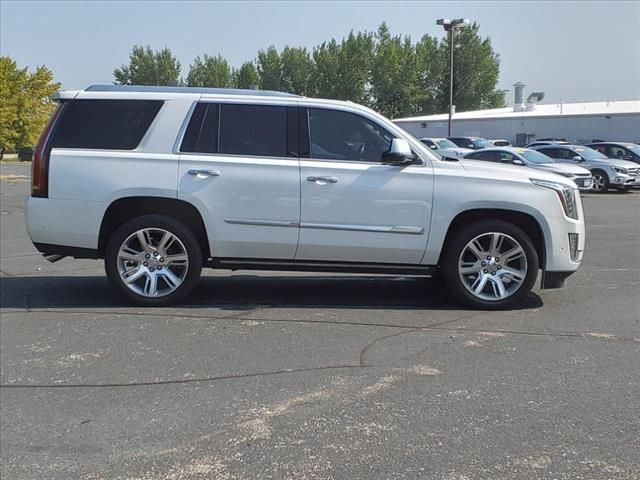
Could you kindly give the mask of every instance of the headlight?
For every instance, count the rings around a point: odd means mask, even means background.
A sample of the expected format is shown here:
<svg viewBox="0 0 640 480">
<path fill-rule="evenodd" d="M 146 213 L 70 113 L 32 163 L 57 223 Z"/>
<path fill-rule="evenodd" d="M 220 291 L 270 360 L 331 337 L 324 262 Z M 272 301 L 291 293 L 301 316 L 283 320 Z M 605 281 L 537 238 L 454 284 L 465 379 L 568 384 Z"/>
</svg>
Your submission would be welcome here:
<svg viewBox="0 0 640 480">
<path fill-rule="evenodd" d="M 623 174 L 627 174 L 628 173 L 626 169 L 621 167 L 612 166 L 612 168 L 615 172 Z"/>
<path fill-rule="evenodd" d="M 536 179 L 529 179 L 536 185 L 554 190 L 557 194 L 562 205 L 565 215 L 570 218 L 578 219 L 578 215 L 577 200 L 575 190 L 565 185 L 551 181 Z"/>
</svg>

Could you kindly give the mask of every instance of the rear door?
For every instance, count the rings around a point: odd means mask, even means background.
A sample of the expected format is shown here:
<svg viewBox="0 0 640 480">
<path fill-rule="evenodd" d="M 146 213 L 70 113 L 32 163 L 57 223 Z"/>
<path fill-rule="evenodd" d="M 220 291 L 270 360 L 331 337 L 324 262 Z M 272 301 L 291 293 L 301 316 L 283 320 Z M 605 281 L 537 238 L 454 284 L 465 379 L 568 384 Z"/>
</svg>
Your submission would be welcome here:
<svg viewBox="0 0 640 480">
<path fill-rule="evenodd" d="M 300 108 L 302 124 L 309 124 L 301 128 L 301 191 L 302 197 L 300 237 L 296 259 L 304 260 L 419 264 L 426 247 L 432 205 L 433 179 L 431 166 L 420 160 L 415 165 L 403 166 L 384 165 L 381 161 L 382 153 L 388 150 L 393 134 L 374 120 L 357 113 L 338 109 L 322 108 Z"/>
<path fill-rule="evenodd" d="M 182 141 L 178 177 L 178 197 L 197 206 L 203 215 L 209 237 L 212 256 L 219 258 L 254 258 L 293 259 L 297 244 L 300 213 L 300 184 L 298 155 L 297 108 L 293 106 L 263 103 L 228 102 L 198 103 L 195 107 Z"/>
</svg>

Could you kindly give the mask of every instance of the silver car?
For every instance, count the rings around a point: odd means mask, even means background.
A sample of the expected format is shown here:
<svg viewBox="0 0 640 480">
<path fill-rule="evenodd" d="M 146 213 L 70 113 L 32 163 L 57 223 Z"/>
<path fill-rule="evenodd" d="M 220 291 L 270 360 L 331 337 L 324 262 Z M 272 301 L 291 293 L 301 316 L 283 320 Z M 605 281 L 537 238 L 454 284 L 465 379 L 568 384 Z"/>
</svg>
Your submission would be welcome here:
<svg viewBox="0 0 640 480">
<path fill-rule="evenodd" d="M 464 159 L 480 160 L 524 166 L 557 174 L 568 178 L 574 181 L 580 190 L 590 190 L 592 187 L 592 176 L 590 171 L 577 165 L 570 165 L 557 162 L 545 155 L 531 149 L 508 147 L 501 148 L 491 148 L 472 152 L 466 155 Z"/>
<path fill-rule="evenodd" d="M 459 147 L 456 144 L 445 138 L 425 138 L 427 137 L 418 139 L 425 145 L 430 148 L 432 152 L 443 158 L 451 158 L 456 159 L 461 158 L 466 154 L 473 151 L 472 149 Z"/>
<path fill-rule="evenodd" d="M 640 168 L 637 164 L 629 161 L 608 158 L 601 153 L 586 146 L 574 145 L 554 145 L 535 147 L 536 150 L 562 163 L 581 166 L 590 170 L 593 176 L 593 191 L 599 193 L 605 192 L 612 188 L 624 190 L 637 186 L 639 182 Z"/>
</svg>

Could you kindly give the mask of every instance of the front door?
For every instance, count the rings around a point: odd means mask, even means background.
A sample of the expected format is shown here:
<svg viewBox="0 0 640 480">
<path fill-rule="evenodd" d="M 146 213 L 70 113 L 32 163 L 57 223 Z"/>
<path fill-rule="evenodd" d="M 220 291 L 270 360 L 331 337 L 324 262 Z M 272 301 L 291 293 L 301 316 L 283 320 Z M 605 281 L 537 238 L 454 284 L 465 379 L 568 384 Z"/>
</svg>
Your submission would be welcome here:
<svg viewBox="0 0 640 480">
<path fill-rule="evenodd" d="M 296 260 L 306 260 L 409 264 L 419 264 L 426 249 L 432 202 L 433 177 L 431 167 L 420 160 L 415 165 L 397 166 L 381 164 L 382 153 L 388 150 L 394 135 L 371 118 L 350 111 L 319 108 L 301 108 L 300 115 L 309 121 L 308 158 L 301 158 L 301 209 L 300 236 Z"/>
<path fill-rule="evenodd" d="M 195 109 L 182 143 L 178 179 L 178 197 L 197 206 L 203 216 L 209 237 L 213 257 L 293 259 L 297 245 L 300 210 L 299 165 L 297 154 L 297 107 L 230 103 L 201 103 Z"/>
</svg>

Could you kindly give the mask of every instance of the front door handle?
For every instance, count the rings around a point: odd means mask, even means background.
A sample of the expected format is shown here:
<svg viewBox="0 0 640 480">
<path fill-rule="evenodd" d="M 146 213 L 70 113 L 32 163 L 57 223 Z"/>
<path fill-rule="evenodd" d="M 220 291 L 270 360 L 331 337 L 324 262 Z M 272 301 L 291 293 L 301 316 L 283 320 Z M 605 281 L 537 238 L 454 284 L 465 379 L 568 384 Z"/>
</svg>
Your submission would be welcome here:
<svg viewBox="0 0 640 480">
<path fill-rule="evenodd" d="M 309 176 L 308 178 L 307 176 L 307 181 L 316 183 L 317 184 L 321 185 L 325 184 L 330 183 L 334 184 L 338 182 L 338 178 L 330 176 Z"/>
<path fill-rule="evenodd" d="M 191 169 L 186 172 L 190 175 L 195 176 L 199 178 L 205 178 L 215 176 L 220 176 L 220 171 L 201 169 Z"/>
</svg>

